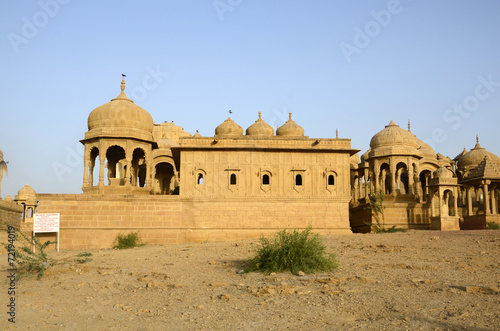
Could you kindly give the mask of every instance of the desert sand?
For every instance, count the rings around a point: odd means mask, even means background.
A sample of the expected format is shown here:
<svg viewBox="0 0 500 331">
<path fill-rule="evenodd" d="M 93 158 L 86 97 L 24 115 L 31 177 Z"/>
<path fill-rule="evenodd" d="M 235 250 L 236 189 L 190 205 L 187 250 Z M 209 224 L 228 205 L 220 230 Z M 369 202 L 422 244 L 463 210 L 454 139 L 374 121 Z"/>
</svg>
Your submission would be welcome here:
<svg viewBox="0 0 500 331">
<path fill-rule="evenodd" d="M 299 276 L 288 273 L 268 274 L 239 272 L 259 244 L 258 240 L 215 243 L 211 242 L 155 246 L 150 245 L 124 250 L 91 250 L 92 261 L 85 263 L 63 263 L 49 268 L 42 279 L 26 278 L 16 282 L 16 324 L 7 321 L 8 281 L 3 281 L 0 329 L 19 330 L 309 330 L 500 330 L 500 230 L 495 230 L 446 232 L 428 231 L 411 231 L 403 233 L 339 235 L 322 237 L 329 251 L 336 254 L 341 267 L 336 271 Z M 62 251 L 58 253 L 51 250 L 50 255 L 57 259 L 68 258 L 84 251 Z M 1 255 L 3 279 L 7 277 L 7 255 Z"/>
</svg>

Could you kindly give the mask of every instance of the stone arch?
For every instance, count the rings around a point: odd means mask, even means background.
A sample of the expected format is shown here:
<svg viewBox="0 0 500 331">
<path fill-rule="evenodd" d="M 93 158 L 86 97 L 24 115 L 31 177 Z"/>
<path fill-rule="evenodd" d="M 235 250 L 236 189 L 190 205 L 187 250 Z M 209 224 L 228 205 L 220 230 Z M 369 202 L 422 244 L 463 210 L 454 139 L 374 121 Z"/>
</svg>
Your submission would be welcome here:
<svg viewBox="0 0 500 331">
<path fill-rule="evenodd" d="M 303 183 L 302 174 L 296 174 L 295 179 L 295 185 L 298 186 L 302 186 Z"/>
<path fill-rule="evenodd" d="M 388 163 L 383 163 L 380 167 L 380 171 L 379 180 L 381 191 L 385 194 L 389 194 L 392 192 L 391 177 L 390 167 Z"/>
<path fill-rule="evenodd" d="M 197 169 L 195 173 L 195 186 L 197 189 L 202 190 L 206 187 L 207 183 L 207 174 L 205 170 L 201 169 Z"/>
<path fill-rule="evenodd" d="M 89 164 L 88 171 L 88 186 L 95 186 L 98 184 L 99 174 L 99 170 L 95 170 L 96 162 L 96 160 L 98 160 L 99 152 L 99 148 L 95 146 L 92 146 L 90 150 Z M 100 163 L 98 161 L 98 166 L 100 167 Z"/>
<path fill-rule="evenodd" d="M 107 166 L 108 172 L 107 170 L 108 185 L 112 186 L 125 184 L 125 177 L 124 175 L 126 159 L 125 149 L 121 146 L 117 145 L 111 145 L 106 151 Z"/>
<path fill-rule="evenodd" d="M 448 189 L 443 192 L 442 204 L 441 208 L 442 214 L 441 216 L 455 216 L 456 212 L 454 208 L 454 201 L 455 197 L 454 196 L 453 191 L 452 191 Z"/>
<path fill-rule="evenodd" d="M 158 162 L 155 167 L 155 186 L 154 191 L 158 194 L 170 194 L 174 190 L 176 186 L 175 175 L 175 169 L 174 165 L 169 162 Z"/>
<path fill-rule="evenodd" d="M 333 174 L 335 173 L 328 173 L 327 176 L 327 184 L 328 186 L 332 186 L 335 185 L 335 177 L 337 177 Z"/>
<path fill-rule="evenodd" d="M 423 201 L 426 201 L 427 200 L 427 196 L 429 193 L 429 180 L 431 177 L 431 171 L 429 170 L 422 170 L 419 175 L 420 189 L 422 193 L 421 194 Z"/>
<path fill-rule="evenodd" d="M 396 166 L 396 182 L 397 190 L 398 188 L 400 194 L 408 194 L 409 190 L 409 179 L 408 168 L 405 162 L 399 162 Z"/>
<path fill-rule="evenodd" d="M 272 180 L 272 175 L 271 171 L 267 170 L 261 170 L 260 173 L 260 189 L 265 192 L 269 192 L 271 190 Z"/>
<path fill-rule="evenodd" d="M 146 153 L 143 148 L 138 147 L 133 150 L 132 156 L 131 173 L 131 186 L 145 187 L 146 183 L 147 173 L 147 168 Z"/>
</svg>

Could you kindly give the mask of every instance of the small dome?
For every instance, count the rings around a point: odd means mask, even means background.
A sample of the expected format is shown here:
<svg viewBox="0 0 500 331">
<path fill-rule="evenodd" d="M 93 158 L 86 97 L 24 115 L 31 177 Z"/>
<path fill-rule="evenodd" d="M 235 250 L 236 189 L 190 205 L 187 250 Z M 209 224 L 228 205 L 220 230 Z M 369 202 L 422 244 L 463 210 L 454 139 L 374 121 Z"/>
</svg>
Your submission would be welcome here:
<svg viewBox="0 0 500 331">
<path fill-rule="evenodd" d="M 255 121 L 256 122 L 246 129 L 246 135 L 253 136 L 273 136 L 274 134 L 274 129 L 263 120 L 262 120 L 261 116 L 261 112 L 259 112 L 259 118 Z"/>
<path fill-rule="evenodd" d="M 441 166 L 441 167 L 434 171 L 433 174 L 433 178 L 442 178 L 440 179 L 447 178 L 452 178 L 454 177 L 454 173 L 449 169 L 443 166 Z"/>
<path fill-rule="evenodd" d="M 304 136 L 304 129 L 293 121 L 292 118 L 292 113 L 289 113 L 289 119 L 287 122 L 277 129 L 276 134 L 279 136 Z"/>
<path fill-rule="evenodd" d="M 12 202 L 13 200 L 13 199 L 9 194 L 4 200 L 8 202 Z"/>
<path fill-rule="evenodd" d="M 408 147 L 417 148 L 417 143 L 414 136 L 409 132 L 401 128 L 392 121 L 385 127 L 385 128 L 373 136 L 370 143 L 371 150 L 382 147 L 404 146 Z"/>
<path fill-rule="evenodd" d="M 414 140 L 415 138 L 417 148 L 421 153 L 423 157 L 433 158 L 436 159 L 436 154 L 434 150 L 427 144 L 418 138 L 414 135 Z"/>
<path fill-rule="evenodd" d="M 36 193 L 27 183 L 25 186 L 18 191 L 18 195 L 32 195 L 30 196 L 36 195 Z"/>
<path fill-rule="evenodd" d="M 201 138 L 202 136 L 198 131 L 198 129 L 194 135 L 192 136 L 196 138 Z"/>
<path fill-rule="evenodd" d="M 231 137 L 242 136 L 243 134 L 243 128 L 236 123 L 230 118 L 226 120 L 215 129 L 215 134 L 216 136 L 227 137 Z"/>
<path fill-rule="evenodd" d="M 366 162 L 369 157 L 369 153 L 371 150 L 372 149 L 368 149 L 364 154 L 362 154 L 361 158 L 361 162 Z"/>
<path fill-rule="evenodd" d="M 350 164 L 354 164 L 356 165 L 360 163 L 360 159 L 358 154 L 357 153 L 350 156 Z"/>
<path fill-rule="evenodd" d="M 139 132 L 140 137 L 151 141 L 154 122 L 151 115 L 145 110 L 137 105 L 125 95 L 124 91 L 125 87 L 125 82 L 123 77 L 121 87 L 121 92 L 117 97 L 109 102 L 94 109 L 90 114 L 88 118 L 88 130 L 114 130 L 119 129 L 121 136 L 127 137 L 128 130 L 134 130 Z"/>
<path fill-rule="evenodd" d="M 477 142 L 474 148 L 470 151 L 458 159 L 458 170 L 467 170 L 472 169 L 478 166 L 485 157 L 490 158 L 494 161 L 500 162 L 500 158 L 494 154 L 481 147 L 477 138 Z"/>
<path fill-rule="evenodd" d="M 462 152 L 453 159 L 453 161 L 455 161 L 460 162 L 461 158 L 466 154 L 467 154 L 467 151 L 465 147 Z"/>
</svg>

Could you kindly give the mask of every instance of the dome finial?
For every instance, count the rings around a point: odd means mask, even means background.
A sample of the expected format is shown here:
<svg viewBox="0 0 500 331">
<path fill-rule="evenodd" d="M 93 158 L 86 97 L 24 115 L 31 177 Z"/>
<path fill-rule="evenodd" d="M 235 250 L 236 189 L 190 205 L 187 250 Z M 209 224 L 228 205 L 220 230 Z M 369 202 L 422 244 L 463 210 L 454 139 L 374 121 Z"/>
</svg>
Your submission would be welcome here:
<svg viewBox="0 0 500 331">
<path fill-rule="evenodd" d="M 292 118 L 292 114 L 290 111 L 289 116 L 289 120 L 293 119 Z"/>
<path fill-rule="evenodd" d="M 121 88 L 121 92 L 123 93 L 125 88 L 125 79 L 126 75 L 124 74 L 122 74 Z"/>
<path fill-rule="evenodd" d="M 408 132 L 411 132 L 411 124 L 409 119 L 408 122 Z"/>
<path fill-rule="evenodd" d="M 258 112 L 259 118 L 260 120 L 261 118 L 261 111 Z"/>
<path fill-rule="evenodd" d="M 338 127 L 336 130 L 336 138 L 337 140 L 339 136 L 338 133 Z"/>
<path fill-rule="evenodd" d="M 476 134 L 476 143 L 479 144 L 479 141 L 478 134 Z"/>
</svg>

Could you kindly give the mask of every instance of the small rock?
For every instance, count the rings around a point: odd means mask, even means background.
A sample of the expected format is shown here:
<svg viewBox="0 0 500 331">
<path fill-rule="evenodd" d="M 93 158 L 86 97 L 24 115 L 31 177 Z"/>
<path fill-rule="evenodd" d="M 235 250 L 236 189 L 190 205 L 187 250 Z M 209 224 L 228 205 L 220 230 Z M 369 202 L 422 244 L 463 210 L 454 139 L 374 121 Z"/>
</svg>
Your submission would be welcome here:
<svg viewBox="0 0 500 331">
<path fill-rule="evenodd" d="M 300 271 L 296 274 L 299 276 L 305 276 L 306 274 L 302 271 Z"/>
<path fill-rule="evenodd" d="M 228 294 L 221 294 L 223 295 L 219 295 L 219 299 L 227 301 L 231 300 L 230 299 L 230 295 Z"/>
<path fill-rule="evenodd" d="M 219 287 L 226 286 L 229 284 L 225 283 L 210 283 L 209 286 L 214 287 Z"/>
</svg>

